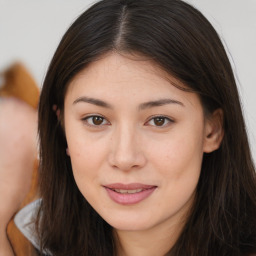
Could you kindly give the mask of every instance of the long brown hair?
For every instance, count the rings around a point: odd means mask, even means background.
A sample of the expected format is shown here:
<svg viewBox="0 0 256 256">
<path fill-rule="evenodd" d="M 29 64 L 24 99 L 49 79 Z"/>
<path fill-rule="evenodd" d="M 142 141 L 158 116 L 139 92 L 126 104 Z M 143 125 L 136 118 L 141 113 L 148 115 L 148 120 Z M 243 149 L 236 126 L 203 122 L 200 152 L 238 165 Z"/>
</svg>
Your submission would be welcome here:
<svg viewBox="0 0 256 256">
<path fill-rule="evenodd" d="M 220 39 L 213 27 L 200 12 L 183 1 L 175 0 L 104 0 L 95 4 L 80 16 L 71 26 L 63 37 L 50 64 L 42 90 L 39 108 L 40 164 L 40 183 L 42 202 L 38 219 L 38 227 L 41 249 L 51 251 L 53 255 L 76 255 L 111 256 L 115 255 L 115 246 L 112 235 L 112 229 L 94 210 L 79 191 L 74 180 L 70 159 L 66 154 L 66 141 L 61 124 L 52 108 L 56 104 L 61 114 L 63 113 L 64 97 L 69 83 L 76 74 L 104 54 L 111 51 L 145 56 L 157 64 L 163 69 L 181 81 L 200 96 L 205 113 L 211 113 L 218 108 L 222 108 L 224 115 L 224 128 L 225 134 L 220 148 L 212 153 L 204 155 L 200 179 L 197 188 L 196 200 L 189 218 L 179 238 L 168 255 L 177 256 L 203 256 L 230 255 L 234 256 L 245 255 L 256 251 L 256 191 L 255 170 L 250 151 L 236 84 L 230 63 Z"/>
</svg>

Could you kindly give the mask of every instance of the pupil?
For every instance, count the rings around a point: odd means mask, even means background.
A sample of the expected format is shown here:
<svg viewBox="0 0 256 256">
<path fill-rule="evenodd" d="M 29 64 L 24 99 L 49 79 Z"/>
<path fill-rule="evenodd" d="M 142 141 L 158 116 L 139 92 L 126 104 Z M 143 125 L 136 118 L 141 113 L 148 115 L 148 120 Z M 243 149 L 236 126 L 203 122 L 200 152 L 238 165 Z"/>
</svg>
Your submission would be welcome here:
<svg viewBox="0 0 256 256">
<path fill-rule="evenodd" d="M 158 117 L 154 119 L 155 125 L 158 126 L 162 126 L 164 124 L 165 118 L 159 117 Z"/>
<path fill-rule="evenodd" d="M 102 124 L 103 120 L 103 118 L 101 117 L 96 116 L 94 117 L 93 118 L 93 122 L 95 125 L 99 125 Z"/>
</svg>

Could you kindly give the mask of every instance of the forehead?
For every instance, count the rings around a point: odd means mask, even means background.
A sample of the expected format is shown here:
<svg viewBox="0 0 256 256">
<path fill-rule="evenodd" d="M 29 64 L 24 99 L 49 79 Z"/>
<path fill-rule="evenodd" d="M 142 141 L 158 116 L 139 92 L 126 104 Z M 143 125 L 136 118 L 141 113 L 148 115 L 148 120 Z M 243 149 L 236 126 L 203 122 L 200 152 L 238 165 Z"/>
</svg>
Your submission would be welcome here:
<svg viewBox="0 0 256 256">
<path fill-rule="evenodd" d="M 75 76 L 69 85 L 66 96 L 78 97 L 85 94 L 91 97 L 103 98 L 112 101 L 118 101 L 117 97 L 121 100 L 125 98 L 130 97 L 135 100 L 136 99 L 154 100 L 156 98 L 162 98 L 165 96 L 170 96 L 182 99 L 191 103 L 191 99 L 194 98 L 198 100 L 199 98 L 196 94 L 179 89 L 182 88 L 187 88 L 185 85 L 162 69 L 156 64 L 149 60 L 143 57 L 125 56 L 116 53 L 112 53 L 104 56 L 100 59 L 92 63 Z"/>
</svg>

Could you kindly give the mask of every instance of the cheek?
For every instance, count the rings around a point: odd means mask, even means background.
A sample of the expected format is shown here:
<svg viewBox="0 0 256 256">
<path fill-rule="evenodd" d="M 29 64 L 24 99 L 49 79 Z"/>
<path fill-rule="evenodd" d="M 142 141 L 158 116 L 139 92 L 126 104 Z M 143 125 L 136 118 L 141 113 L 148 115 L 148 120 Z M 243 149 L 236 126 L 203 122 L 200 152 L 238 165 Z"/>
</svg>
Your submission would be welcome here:
<svg viewBox="0 0 256 256">
<path fill-rule="evenodd" d="M 165 199 L 157 202 L 159 208 L 165 208 L 167 214 L 171 211 L 173 215 L 185 206 L 186 204 L 189 209 L 192 203 L 194 193 L 197 185 L 201 170 L 202 156 L 203 156 L 201 143 L 197 140 L 192 138 L 185 137 L 181 137 L 171 140 L 163 145 L 161 149 L 155 150 L 151 157 L 154 168 L 161 177 L 161 191 L 164 193 L 160 196 Z"/>
<path fill-rule="evenodd" d="M 157 169 L 159 173 L 165 177 L 167 181 L 174 183 L 173 187 L 182 183 L 185 184 L 189 182 L 196 182 L 200 173 L 203 154 L 203 126 L 198 125 L 196 126 L 192 126 L 188 129 L 179 129 L 179 131 L 175 131 L 171 134 L 169 139 L 160 140 L 156 143 L 154 140 L 154 145 L 149 145 L 149 148 L 155 149 L 149 152 L 152 164 L 154 165 L 154 169 Z"/>
<path fill-rule="evenodd" d="M 84 142 L 75 140 L 68 144 L 69 148 L 72 168 L 75 181 L 81 193 L 86 199 L 89 203 L 98 199 L 94 197 L 97 193 L 96 194 L 95 188 L 97 187 L 98 181 L 99 172 L 98 172 L 100 164 L 100 151 L 95 149 L 98 148 L 94 145 L 91 146 Z"/>
<path fill-rule="evenodd" d="M 73 173 L 75 179 L 78 186 L 81 184 L 86 184 L 96 178 L 94 177 L 97 173 L 95 170 L 100 161 L 99 160 L 101 147 L 95 143 L 92 143 L 92 139 L 86 135 L 83 128 L 74 121 L 72 122 L 66 122 L 65 131 L 66 129 L 66 137 Z"/>
<path fill-rule="evenodd" d="M 105 154 L 105 150 L 103 146 L 99 145 L 95 142 L 90 144 L 90 140 L 83 139 L 83 141 L 76 139 L 69 143 L 68 144 L 70 155 L 73 171 L 75 175 L 83 176 L 92 175 L 90 176 L 96 175 L 100 165 L 101 165 L 103 159 Z"/>
</svg>

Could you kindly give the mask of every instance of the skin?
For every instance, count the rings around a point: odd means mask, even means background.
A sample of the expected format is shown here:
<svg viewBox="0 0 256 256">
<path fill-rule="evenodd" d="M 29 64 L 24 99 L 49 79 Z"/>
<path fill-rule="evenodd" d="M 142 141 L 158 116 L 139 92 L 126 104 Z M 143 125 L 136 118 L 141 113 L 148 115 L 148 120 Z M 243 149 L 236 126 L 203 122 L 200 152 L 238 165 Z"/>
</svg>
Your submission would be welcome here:
<svg viewBox="0 0 256 256">
<path fill-rule="evenodd" d="M 180 233 L 192 205 L 200 173 L 203 154 L 218 149 L 222 136 L 220 112 L 216 112 L 212 117 L 206 118 L 198 95 L 178 89 L 173 84 L 184 85 L 149 61 L 111 53 L 92 64 L 77 75 L 70 84 L 66 93 L 64 111 L 64 123 L 69 154 L 71 159 L 74 177 L 81 192 L 96 211 L 113 227 L 118 251 L 118 255 L 148 256 L 152 255 L 163 255 L 172 247 Z M 130 205 L 124 205 L 114 202 L 109 196 L 104 186 L 113 183 L 120 183 L 124 184 L 139 183 L 157 186 L 150 196 L 138 203 Z M 158 106 L 151 103 L 164 99 L 166 101 Z M 88 98 L 102 101 L 100 105 L 94 100 L 88 102 Z M 98 120 L 91 118 L 98 115 Z M 164 118 L 157 120 L 159 116 Z"/>
<path fill-rule="evenodd" d="M 37 142 L 37 112 L 27 104 L 15 98 L 1 98 L 0 103 L 0 203 L 0 255 L 10 256 L 14 255 L 6 233 L 7 224 L 18 209 L 29 190 L 34 161 L 36 156 L 37 148 L 36 146 Z"/>
</svg>

